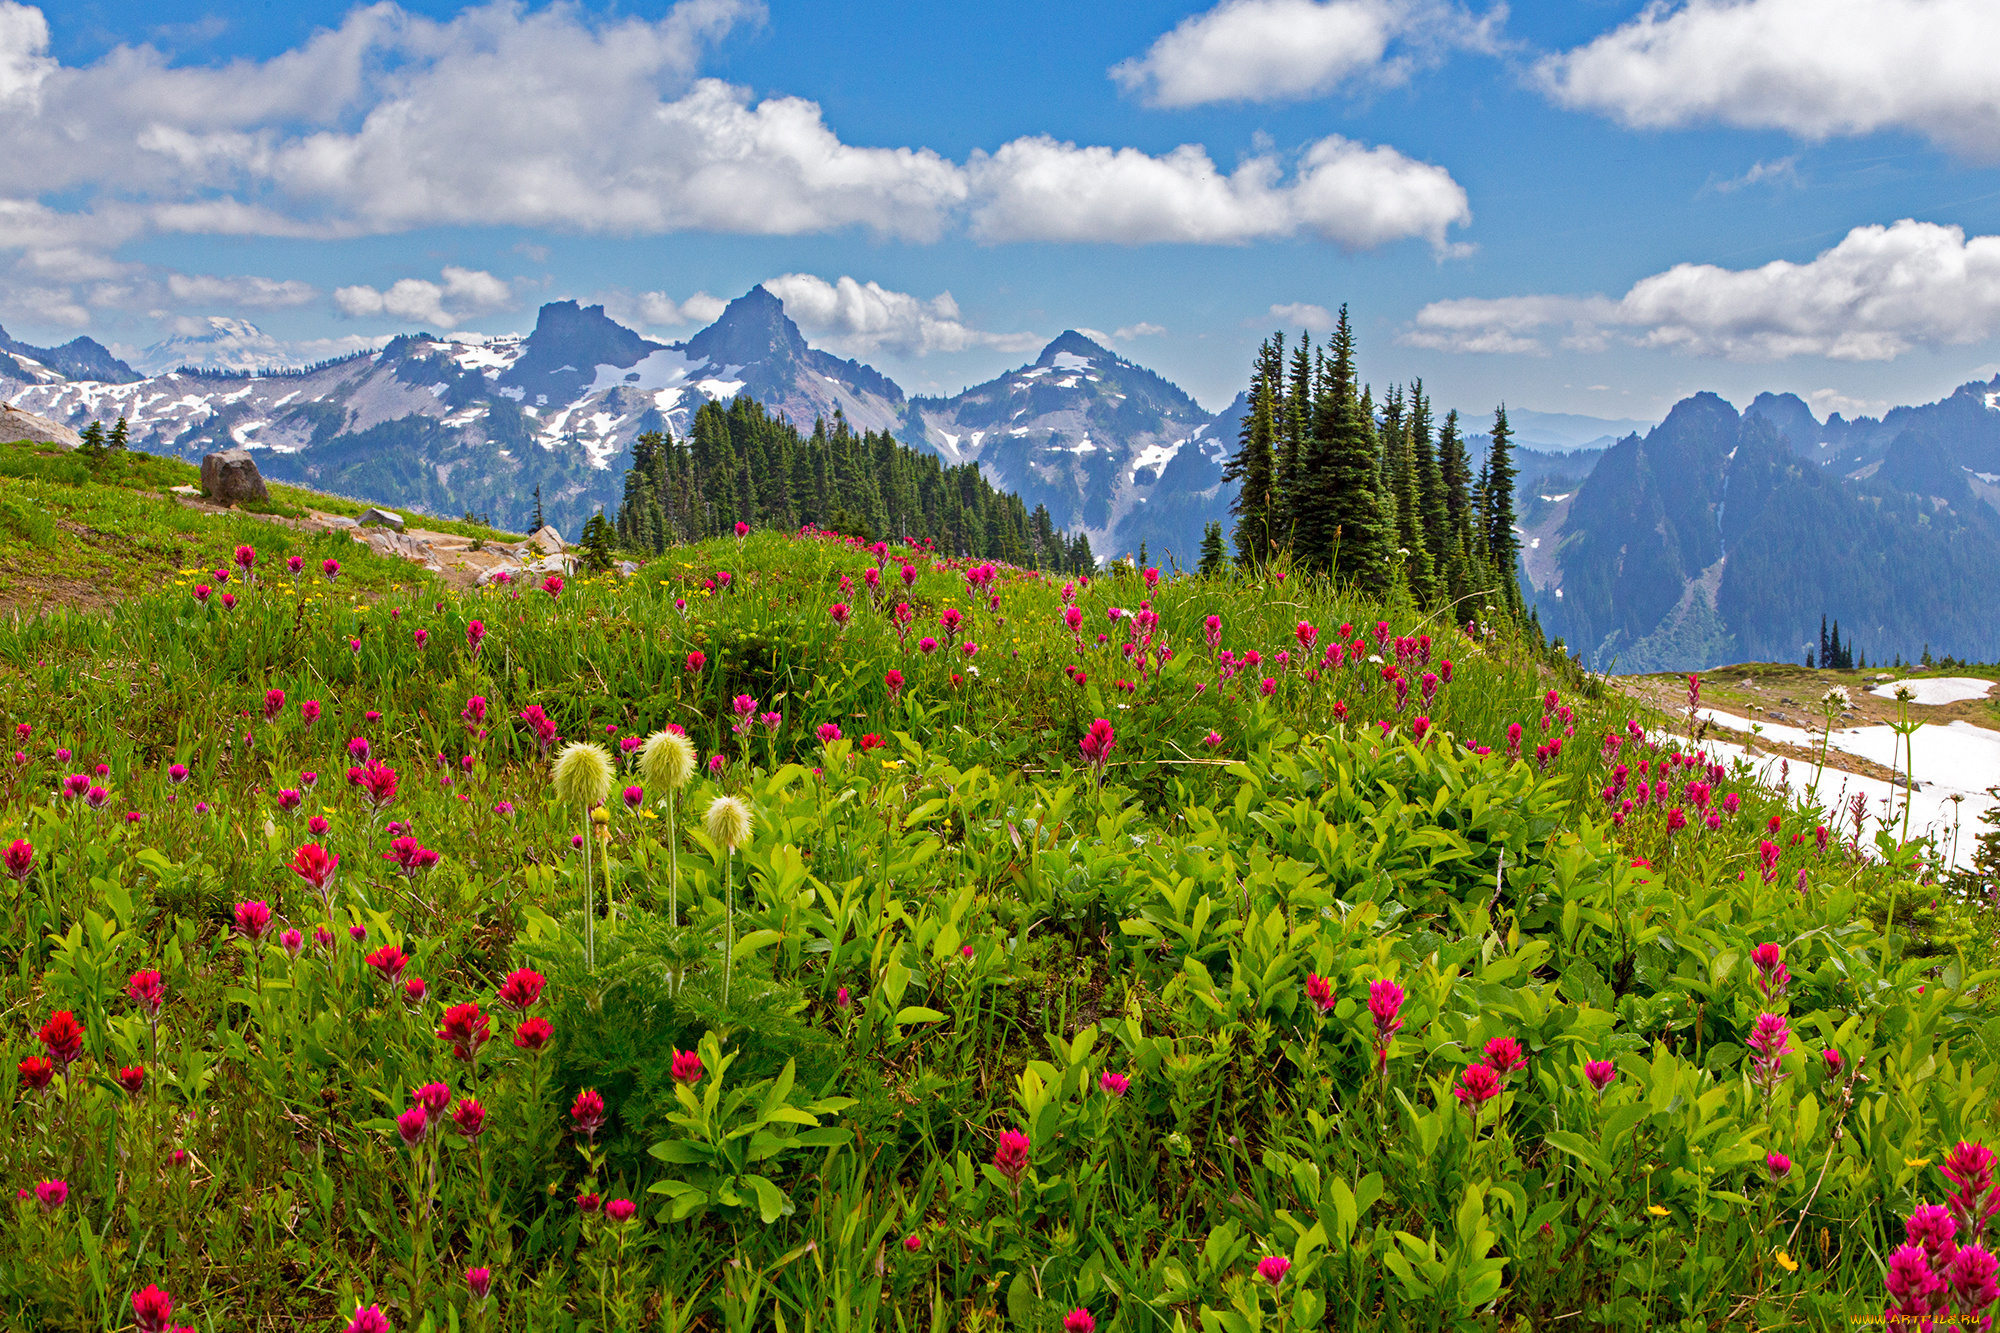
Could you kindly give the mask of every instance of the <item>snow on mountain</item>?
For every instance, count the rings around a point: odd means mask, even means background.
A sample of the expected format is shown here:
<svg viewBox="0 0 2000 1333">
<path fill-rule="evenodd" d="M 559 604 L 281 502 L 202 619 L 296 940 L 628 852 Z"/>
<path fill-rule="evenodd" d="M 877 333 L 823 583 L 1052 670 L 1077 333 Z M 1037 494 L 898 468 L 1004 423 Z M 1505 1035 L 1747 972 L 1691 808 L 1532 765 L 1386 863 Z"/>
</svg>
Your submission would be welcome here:
<svg viewBox="0 0 2000 1333">
<path fill-rule="evenodd" d="M 839 412 L 854 428 L 927 443 L 952 463 L 976 462 L 992 484 L 1019 492 L 1029 507 L 1046 502 L 1059 528 L 1086 531 L 1097 551 L 1195 560 L 1203 523 L 1228 511 L 1220 466 L 1235 438 L 1242 405 L 1214 418 L 1177 387 L 1073 331 L 1051 342 L 1037 361 L 949 399 L 908 399 L 899 385 L 872 368 L 811 347 L 776 297 L 759 285 L 730 304 L 716 322 L 681 344 L 657 343 L 572 300 L 546 304 L 530 334 L 401 336 L 380 349 L 309 367 L 250 323 L 217 317 L 205 332 L 168 339 L 140 355 L 144 378 L 103 354 L 126 375 L 68 375 L 49 362 L 66 355 L 77 369 L 95 365 L 77 343 L 58 351 L 0 345 L 0 398 L 74 427 L 124 416 L 136 447 L 191 459 L 236 444 L 259 452 L 265 474 L 436 513 L 480 512 L 502 523 L 525 523 L 538 485 L 547 516 L 572 533 L 597 506 L 616 507 L 625 460 L 638 434 L 665 428 L 683 436 L 701 404 L 749 394 L 804 429 Z"/>
<path fill-rule="evenodd" d="M 1135 554 L 1142 542 L 1158 560 L 1171 552 L 1184 567 L 1196 562 L 1203 522 L 1226 516 L 1228 501 L 1221 484 L 1221 461 L 1235 444 L 1233 428 L 1226 436 L 1216 430 L 1217 419 L 1174 385 L 1071 329 L 1047 345 L 1036 361 L 948 399 L 913 399 L 909 407 L 910 430 L 953 463 L 976 462 L 992 485 L 1018 493 L 1029 507 L 1045 504 L 1059 529 L 1085 532 L 1099 555 Z"/>
</svg>

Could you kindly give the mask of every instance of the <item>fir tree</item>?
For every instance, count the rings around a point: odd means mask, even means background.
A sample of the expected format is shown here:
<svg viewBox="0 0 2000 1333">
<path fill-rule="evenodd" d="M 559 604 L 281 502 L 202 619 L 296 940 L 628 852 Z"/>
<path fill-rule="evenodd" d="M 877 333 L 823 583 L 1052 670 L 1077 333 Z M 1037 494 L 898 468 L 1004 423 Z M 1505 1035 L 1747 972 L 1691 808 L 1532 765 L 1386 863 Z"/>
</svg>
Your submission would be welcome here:
<svg viewBox="0 0 2000 1333">
<path fill-rule="evenodd" d="M 533 511 L 531 531 L 539 532 L 546 525 L 542 503 L 541 486 L 538 482 L 533 491 Z"/>
<path fill-rule="evenodd" d="M 1412 385 L 1410 397 L 1410 439 L 1417 494 L 1418 528 L 1425 542 L 1433 570 L 1429 600 L 1434 604 L 1450 596 L 1452 554 L 1451 527 L 1441 469 L 1432 436 L 1431 406 L 1419 379 Z"/>
<path fill-rule="evenodd" d="M 1283 368 L 1273 341 L 1267 339 L 1260 349 L 1253 372 L 1249 409 L 1239 435 L 1239 447 L 1224 466 L 1223 480 L 1240 483 L 1230 511 L 1237 516 L 1234 538 L 1238 561 L 1247 567 L 1258 567 L 1271 555 L 1279 536 L 1278 496 L 1275 489 L 1276 375 Z"/>
<path fill-rule="evenodd" d="M 1378 501 L 1377 470 L 1372 424 L 1357 393 L 1352 332 L 1344 305 L 1329 350 L 1319 355 L 1311 450 L 1303 466 L 1302 490 L 1306 498 L 1297 545 L 1304 564 L 1379 590 L 1384 581 L 1386 549 Z"/>
<path fill-rule="evenodd" d="M 94 463 L 103 456 L 107 447 L 105 430 L 100 422 L 93 420 L 81 431 L 79 451 L 87 461 Z"/>
<path fill-rule="evenodd" d="M 1218 521 L 1210 521 L 1205 525 L 1198 574 L 1205 578 L 1219 577 L 1226 571 L 1227 557 L 1222 526 Z"/>
<path fill-rule="evenodd" d="M 116 421 L 109 434 L 107 441 L 107 447 L 114 451 L 123 451 L 127 449 L 129 444 L 129 431 L 127 419 L 121 415 Z"/>
<path fill-rule="evenodd" d="M 1520 600 L 1517 570 L 1519 545 L 1514 504 L 1514 481 L 1516 473 L 1511 457 L 1511 432 L 1503 405 L 1497 408 L 1484 477 L 1486 497 L 1487 543 L 1488 558 L 1508 604 L 1518 609 Z"/>
<path fill-rule="evenodd" d="M 614 562 L 613 529 L 601 508 L 584 524 L 580 541 L 581 557 L 587 571 L 600 574 L 610 569 Z"/>
</svg>

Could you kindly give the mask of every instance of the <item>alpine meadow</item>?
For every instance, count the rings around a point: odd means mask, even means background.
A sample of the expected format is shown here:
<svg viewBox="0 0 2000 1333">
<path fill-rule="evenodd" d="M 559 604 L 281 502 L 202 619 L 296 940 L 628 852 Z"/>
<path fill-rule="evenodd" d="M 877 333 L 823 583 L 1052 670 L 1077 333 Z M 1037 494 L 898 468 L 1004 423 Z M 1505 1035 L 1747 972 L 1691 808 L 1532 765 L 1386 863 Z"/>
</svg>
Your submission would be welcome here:
<svg viewBox="0 0 2000 1333">
<path fill-rule="evenodd" d="M 1186 0 L 958 8 L 789 0 L 207 0 L 183 10 L 0 4 L 0 1069 L 0 1332 L 35 1333 L 1991 1333 L 2000 1311 L 2000 33 L 1981 0 L 1625 0 L 1517 11 L 1494 0 Z"/>
</svg>

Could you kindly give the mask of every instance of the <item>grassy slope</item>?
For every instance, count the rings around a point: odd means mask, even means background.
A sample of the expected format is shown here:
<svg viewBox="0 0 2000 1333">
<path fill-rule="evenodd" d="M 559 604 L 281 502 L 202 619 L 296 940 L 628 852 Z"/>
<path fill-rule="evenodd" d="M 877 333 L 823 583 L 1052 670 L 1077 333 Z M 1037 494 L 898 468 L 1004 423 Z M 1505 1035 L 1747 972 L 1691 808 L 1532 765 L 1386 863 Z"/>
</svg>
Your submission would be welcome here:
<svg viewBox="0 0 2000 1333">
<path fill-rule="evenodd" d="M 1669 831 L 1650 806 L 1613 831 L 1596 816 L 1610 767 L 1596 739 L 1625 721 L 1624 702 L 1573 697 L 1575 738 L 1547 765 L 1466 751 L 1541 736 L 1550 678 L 1511 651 L 1308 585 L 1172 581 L 1151 597 L 1174 662 L 1143 674 L 1117 651 L 1137 580 L 1081 588 L 1082 635 L 1063 629 L 1055 583 L 1003 572 L 992 612 L 949 563 L 913 556 L 915 625 L 902 635 L 860 588 L 865 552 L 765 534 L 674 552 L 629 583 L 577 581 L 560 596 L 446 593 L 418 574 L 366 601 L 268 580 L 226 616 L 176 590 L 0 628 L 0 719 L 32 728 L 0 788 L 0 840 L 31 839 L 38 861 L 11 895 L 0 995 L 24 1057 L 51 1009 L 71 1008 L 89 1030 L 76 1078 L 15 1099 L 0 1156 L 9 1183 L 66 1178 L 72 1202 L 0 1233 L 0 1296 L 21 1326 L 100 1328 L 149 1280 L 212 1328 L 337 1327 L 358 1300 L 384 1302 L 399 1329 L 478 1318 L 453 1274 L 477 1262 L 499 1273 L 489 1327 L 624 1328 L 693 1316 L 705 1327 L 819 1327 L 829 1309 L 876 1311 L 877 1326 L 1052 1328 L 1077 1305 L 1108 1329 L 1276 1326 L 1274 1296 L 1251 1275 L 1259 1255 L 1285 1254 L 1288 1327 L 1520 1327 L 1579 1310 L 1590 1328 L 1828 1325 L 1880 1309 L 1879 1265 L 1913 1202 L 1940 1194 L 1927 1163 L 1958 1137 L 1990 1137 L 1996 1058 L 1986 920 L 1913 885 L 1919 871 L 1812 849 L 1812 818 L 1755 792 L 1721 829 Z M 515 715 L 532 704 L 572 736 L 640 735 L 672 722 L 725 761 L 666 810 L 619 801 L 589 889 L 542 751 Z M 1304 677 L 1295 625 L 1369 627 L 1379 612 L 1455 661 L 1421 746 L 1374 663 Z M 474 1077 L 433 1034 L 451 1003 L 494 1004 L 497 979 L 526 962 L 548 975 L 553 1046 L 528 1059 L 504 1010 Z M 746 1129 L 773 1089 L 730 1111 L 735 1093 L 788 1061 L 835 1133 L 710 1140 L 717 1116 Z M 440 1121 L 413 1153 L 398 1146 L 393 1118 L 434 1078 L 477 1093 L 490 1119 L 476 1156 Z M 1494 1038 L 1518 1038 L 1531 1062 L 1478 1122 L 1450 1094 L 1468 1057 Z M 296 961 L 230 939 L 231 905 L 252 899 L 333 940 Z M 1744 1081 L 1746 1033 L 1763 1009 L 1789 1015 L 1792 1051 L 1771 1100 Z M 315 810 L 342 860 L 331 915 L 284 864 Z M 375 812 L 337 774 L 356 735 L 401 772 L 393 805 Z M 693 817 L 726 790 L 756 813 L 752 843 L 726 857 Z M 1365 997 L 1384 977 L 1409 993 L 1380 1082 Z M 122 980 L 141 965 L 166 974 L 159 1050 Z M 1775 1005 L 1753 983 L 1749 947 L 1780 941 L 1794 981 Z M 408 951 L 423 1001 L 390 990 L 361 955 L 387 942 Z M 412 880 L 385 863 L 393 818 L 444 859 Z M 979 655 L 917 650 L 947 607 L 966 612 Z M 174 512 L 84 487 L 72 500 L 114 523 Z M 1096 717 L 1117 730 L 1102 786 L 1078 758 L 1077 739 Z M 257 520 L 201 537 L 166 520 L 127 540 L 195 541 L 203 562 Z M 48 793 L 100 762 L 108 769 L 103 813 Z M 594 1139 L 567 1129 L 574 1094 L 600 1089 L 612 1119 Z M 1222 646 L 1263 664 L 1219 682 L 1203 619 L 1216 615 Z M 581 1191 L 641 1201 L 623 1228 L 571 1202 Z M 1031 1139 L 1018 1183 L 990 1164 L 1006 1130 Z M 739 693 L 785 715 L 779 729 L 732 724 Z M 677 1091 L 670 1053 L 700 1045 L 708 1072 Z M 277 804 L 304 768 L 324 775 L 302 811 Z M 611 899 L 585 966 L 581 907 Z M 126 1062 L 150 1069 L 138 1099 L 107 1079 Z M 1618 1080 L 1596 1097 L 1581 1064 L 1614 1059 Z M 1768 883 L 1758 853 L 1770 815 L 1783 825 Z M 1867 1084 L 1828 1073 L 1825 1047 L 1866 1069 Z M 1674 805 L 1693 809 L 1692 771 L 1673 769 Z M 1774 1185 L 1762 1159 L 1775 1149 L 1798 1165 Z"/>
<path fill-rule="evenodd" d="M 199 469 L 187 463 L 137 452 L 109 454 L 93 469 L 74 453 L 24 442 L 0 446 L 0 606 L 52 604 L 102 607 L 117 598 L 190 581 L 194 572 L 226 564 L 237 544 L 252 544 L 274 561 L 292 553 L 310 556 L 311 567 L 332 555 L 364 586 L 411 580 L 407 564 L 375 557 L 343 534 L 304 535 L 273 519 L 301 518 L 307 508 L 353 517 L 368 507 L 359 501 L 273 484 L 269 505 L 219 516 L 179 505 L 170 488 L 198 483 Z M 518 537 L 464 522 L 424 518 L 416 520 L 426 528 L 504 542 Z"/>
</svg>

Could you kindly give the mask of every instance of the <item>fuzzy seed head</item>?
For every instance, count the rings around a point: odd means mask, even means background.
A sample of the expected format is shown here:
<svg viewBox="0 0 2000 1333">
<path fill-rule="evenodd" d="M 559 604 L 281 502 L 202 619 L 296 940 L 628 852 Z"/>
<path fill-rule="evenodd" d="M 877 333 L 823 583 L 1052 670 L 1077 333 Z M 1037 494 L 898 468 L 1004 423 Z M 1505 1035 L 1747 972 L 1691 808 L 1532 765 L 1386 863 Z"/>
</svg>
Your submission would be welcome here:
<svg viewBox="0 0 2000 1333">
<path fill-rule="evenodd" d="M 733 852 L 748 844 L 752 829 L 752 816 L 750 810 L 739 798 L 723 795 L 712 802 L 705 815 L 705 827 L 710 838 L 727 851 Z"/>
<path fill-rule="evenodd" d="M 687 783 L 696 768 L 696 755 L 692 743 L 685 735 L 663 730 L 649 736 L 640 752 L 639 769 L 648 786 L 657 791 L 676 791 Z"/>
<path fill-rule="evenodd" d="M 604 802 L 609 794 L 614 772 L 611 758 L 599 745 L 588 742 L 572 742 L 560 752 L 554 764 L 553 782 L 557 798 L 567 804 L 586 810 Z"/>
</svg>

